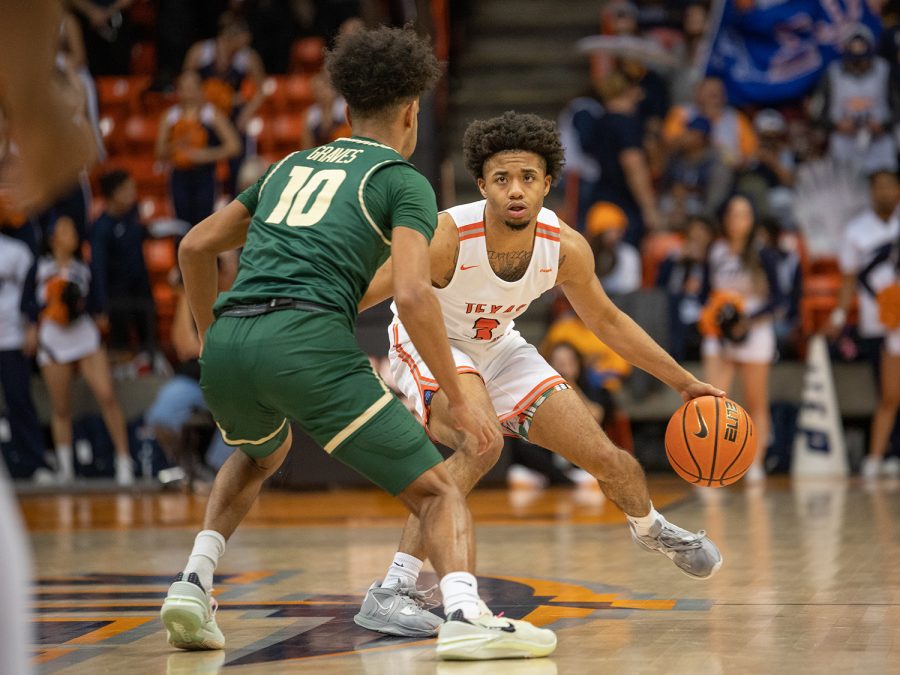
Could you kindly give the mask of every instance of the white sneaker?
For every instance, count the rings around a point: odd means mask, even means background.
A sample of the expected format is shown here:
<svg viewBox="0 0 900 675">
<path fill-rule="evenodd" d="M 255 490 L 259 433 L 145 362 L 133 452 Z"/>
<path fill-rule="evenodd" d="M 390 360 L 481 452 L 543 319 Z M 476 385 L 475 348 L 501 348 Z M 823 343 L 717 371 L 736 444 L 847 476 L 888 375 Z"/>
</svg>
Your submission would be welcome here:
<svg viewBox="0 0 900 675">
<path fill-rule="evenodd" d="M 547 487 L 549 482 L 545 475 L 518 464 L 513 464 L 508 468 L 506 478 L 508 487 L 512 489 L 543 489 Z"/>
<path fill-rule="evenodd" d="M 54 472 L 49 469 L 44 467 L 37 468 L 32 476 L 32 480 L 36 485 L 47 486 L 57 484 L 58 476 Z"/>
<path fill-rule="evenodd" d="M 882 460 L 878 457 L 867 456 L 863 461 L 860 472 L 861 477 L 866 481 L 876 480 L 879 476 L 882 470 Z"/>
<path fill-rule="evenodd" d="M 556 635 L 551 630 L 538 628 L 528 622 L 493 615 L 482 602 L 483 613 L 477 619 L 466 619 L 460 609 L 452 613 L 440 628 L 437 645 L 437 656 L 445 660 L 484 660 L 545 657 L 555 650 L 557 643 Z"/>
<path fill-rule="evenodd" d="M 183 573 L 179 573 L 169 589 L 160 613 L 161 619 L 167 629 L 167 638 L 170 645 L 182 650 L 209 650 L 224 649 L 225 639 L 215 620 L 217 602 L 202 586 L 196 573 L 190 573 L 185 581 Z"/>
<path fill-rule="evenodd" d="M 121 457 L 117 455 L 114 460 L 115 466 L 115 479 L 118 486 L 132 486 L 135 481 L 133 463 L 131 457 Z"/>
</svg>

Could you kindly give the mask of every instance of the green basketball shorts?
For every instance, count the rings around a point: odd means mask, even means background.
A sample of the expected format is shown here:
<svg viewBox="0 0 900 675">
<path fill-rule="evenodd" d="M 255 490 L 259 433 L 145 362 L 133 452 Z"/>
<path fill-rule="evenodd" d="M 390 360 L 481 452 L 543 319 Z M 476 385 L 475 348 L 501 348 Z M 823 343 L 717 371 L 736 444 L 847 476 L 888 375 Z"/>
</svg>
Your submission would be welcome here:
<svg viewBox="0 0 900 675">
<path fill-rule="evenodd" d="M 423 473 L 443 460 L 423 429 L 375 373 L 366 355 L 359 349 L 346 316 L 330 312 L 312 312 L 289 309 L 251 317 L 219 317 L 207 332 L 201 363 L 201 388 L 225 441 L 253 457 L 264 457 L 275 451 L 287 438 L 291 418 L 329 453 L 393 495 L 399 493 Z"/>
</svg>

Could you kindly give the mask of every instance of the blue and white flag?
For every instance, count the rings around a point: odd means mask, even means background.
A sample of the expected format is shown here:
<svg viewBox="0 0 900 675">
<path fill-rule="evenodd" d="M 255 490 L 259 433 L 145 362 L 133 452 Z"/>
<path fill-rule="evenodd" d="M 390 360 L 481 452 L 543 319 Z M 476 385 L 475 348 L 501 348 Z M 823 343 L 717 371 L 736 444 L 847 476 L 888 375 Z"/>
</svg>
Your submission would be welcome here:
<svg viewBox="0 0 900 675">
<path fill-rule="evenodd" d="M 828 63 L 839 55 L 840 42 L 852 25 L 862 23 L 869 27 L 877 39 L 881 32 L 880 19 L 871 5 L 876 3 L 866 0 L 719 0 L 713 18 L 715 24 L 709 48 L 706 73 L 719 77 L 725 82 L 729 100 L 733 105 L 756 104 L 773 105 L 803 96 L 815 87 Z"/>
</svg>

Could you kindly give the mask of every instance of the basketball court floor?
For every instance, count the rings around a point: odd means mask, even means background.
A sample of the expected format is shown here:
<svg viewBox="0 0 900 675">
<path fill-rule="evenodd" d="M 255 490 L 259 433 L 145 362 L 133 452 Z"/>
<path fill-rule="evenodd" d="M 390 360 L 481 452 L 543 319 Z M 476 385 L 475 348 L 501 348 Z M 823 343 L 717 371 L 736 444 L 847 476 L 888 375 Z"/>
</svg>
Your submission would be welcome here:
<svg viewBox="0 0 900 675">
<path fill-rule="evenodd" d="M 403 515 L 400 505 L 373 490 L 309 493 L 267 492 L 230 543 L 217 577 L 218 618 L 229 645 L 225 652 L 179 653 L 167 646 L 157 612 L 171 577 L 183 564 L 202 514 L 204 498 L 174 494 L 22 496 L 21 501 L 33 544 L 37 579 L 34 591 L 35 657 L 43 673 L 242 673 L 477 674 L 544 675 L 580 673 L 900 673 L 900 481 L 885 481 L 872 488 L 854 480 L 795 483 L 771 478 L 766 488 L 694 489 L 676 478 L 651 479 L 655 505 L 681 527 L 705 528 L 721 548 L 726 561 L 717 576 L 706 582 L 689 579 L 661 556 L 645 552 L 632 543 L 620 512 L 596 492 L 558 489 L 535 493 L 479 490 L 470 501 L 478 526 L 479 577 L 483 596 L 493 609 L 556 629 L 560 646 L 551 658 L 525 662 L 438 663 L 432 641 L 386 638 L 354 626 L 351 619 L 367 586 L 382 575 L 394 552 Z"/>
</svg>

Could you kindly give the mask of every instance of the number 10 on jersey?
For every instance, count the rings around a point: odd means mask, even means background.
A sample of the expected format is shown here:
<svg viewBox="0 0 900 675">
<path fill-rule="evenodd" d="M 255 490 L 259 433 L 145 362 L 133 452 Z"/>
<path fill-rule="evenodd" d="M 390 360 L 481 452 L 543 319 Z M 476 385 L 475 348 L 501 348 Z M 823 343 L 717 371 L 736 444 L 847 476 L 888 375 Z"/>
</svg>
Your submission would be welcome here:
<svg viewBox="0 0 900 675">
<path fill-rule="evenodd" d="M 316 224 L 325 215 L 338 189 L 346 177 L 346 171 L 341 169 L 325 169 L 317 171 L 310 167 L 296 166 L 291 169 L 289 181 L 283 190 L 275 207 L 264 222 L 275 224 L 283 222 L 292 227 L 306 227 Z"/>
</svg>

